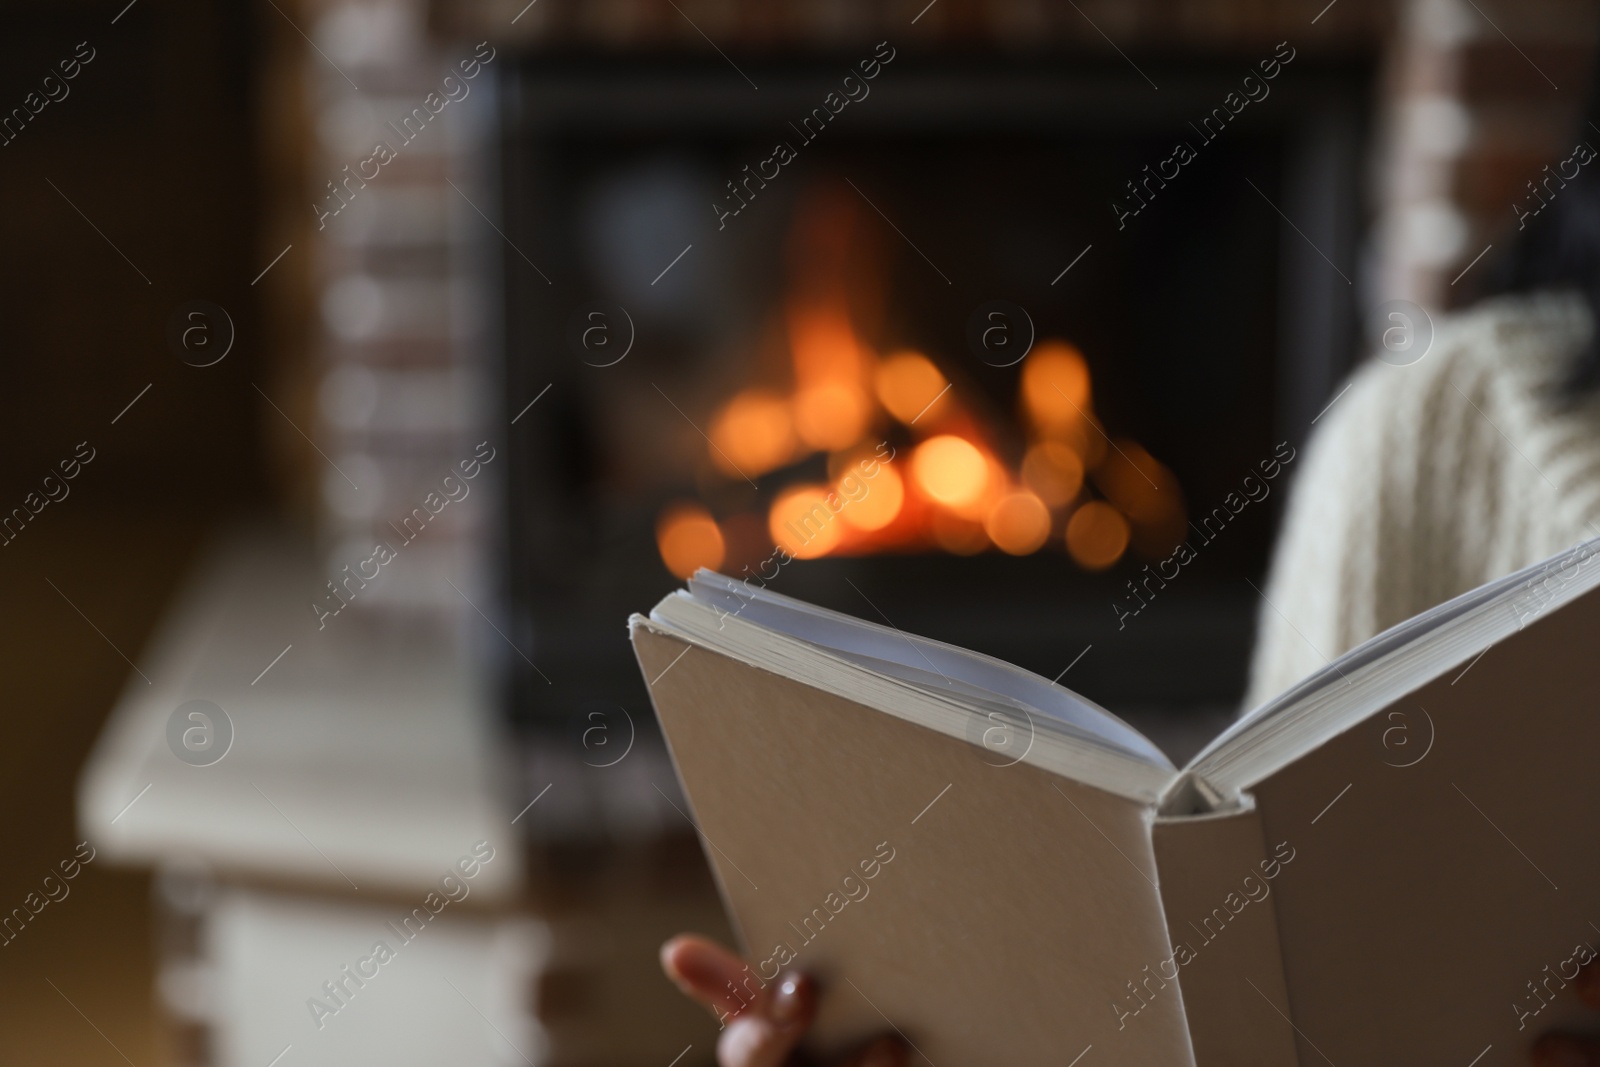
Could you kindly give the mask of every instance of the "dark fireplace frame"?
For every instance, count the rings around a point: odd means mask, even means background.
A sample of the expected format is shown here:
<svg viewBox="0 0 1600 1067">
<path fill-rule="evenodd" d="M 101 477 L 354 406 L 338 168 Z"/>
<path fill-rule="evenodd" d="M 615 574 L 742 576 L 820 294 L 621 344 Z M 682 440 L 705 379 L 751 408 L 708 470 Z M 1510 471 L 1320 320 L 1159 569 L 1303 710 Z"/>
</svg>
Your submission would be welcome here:
<svg viewBox="0 0 1600 1067">
<path fill-rule="evenodd" d="M 858 57 L 853 55 L 733 57 L 761 87 L 754 93 L 717 57 L 550 54 L 525 57 L 502 77 L 502 216 L 505 228 L 505 414 L 508 419 L 549 385 L 549 395 L 514 428 L 510 452 L 507 574 L 515 639 L 550 675 L 549 681 L 514 659 L 509 687 L 512 721 L 541 730 L 567 728 L 586 706 L 627 707 L 639 723 L 649 719 L 645 692 L 625 640 L 624 621 L 676 584 L 653 556 L 607 570 L 584 562 L 605 525 L 585 493 L 591 425 L 584 398 L 604 372 L 582 362 L 567 344 L 570 311 L 591 295 L 562 289 L 571 252 L 547 244 L 540 168 L 552 133 L 580 124 L 587 134 L 744 129 L 761 136 L 809 109 Z M 1245 583 L 1196 580 L 1174 591 L 1164 608 L 1119 634 L 1109 605 L 1122 594 L 1128 569 L 1096 575 L 1050 571 L 1058 583 L 1040 597 L 1040 570 L 989 554 L 953 562 L 967 588 L 956 594 L 928 582 L 927 556 L 842 558 L 793 563 L 772 587 L 873 619 L 1005 656 L 1051 677 L 1093 644 L 1069 682 L 1114 709 L 1224 705 L 1238 698 L 1259 600 Z M 1369 55 L 1299 58 L 1273 84 L 1273 104 L 1253 119 L 1282 138 L 1276 253 L 1280 278 L 1272 407 L 1273 439 L 1302 443 L 1310 423 L 1347 371 L 1359 341 L 1355 289 L 1324 260 L 1354 266 L 1363 215 L 1361 191 L 1375 63 Z M 912 56 L 903 48 L 888 78 L 897 86 L 848 118 L 870 129 L 1141 131 L 1165 130 L 1219 102 L 1265 54 L 1136 56 L 1140 68 L 1162 86 L 1157 93 L 1116 56 L 1065 54 L 1018 62 L 979 55 Z M 1248 570 L 1259 576 L 1278 504 L 1276 499 L 1256 516 Z M 977 610 L 967 594 L 980 589 L 995 608 Z M 898 594 L 864 603 L 861 594 L 891 588 Z"/>
</svg>

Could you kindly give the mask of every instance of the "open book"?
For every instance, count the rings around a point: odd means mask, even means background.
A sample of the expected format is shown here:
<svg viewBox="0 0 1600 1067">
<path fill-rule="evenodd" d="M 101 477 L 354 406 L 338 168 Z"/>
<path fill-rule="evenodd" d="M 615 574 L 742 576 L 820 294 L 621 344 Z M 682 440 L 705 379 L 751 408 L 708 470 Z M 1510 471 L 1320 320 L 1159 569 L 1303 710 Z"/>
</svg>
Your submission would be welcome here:
<svg viewBox="0 0 1600 1067">
<path fill-rule="evenodd" d="M 1369 641 L 1237 722 L 1181 771 L 1132 727 L 1068 689 L 991 658 L 828 611 L 705 571 L 630 625 L 638 658 L 709 858 L 750 960 L 743 996 L 791 965 L 817 975 L 826 991 L 813 1041 L 830 1050 L 895 1025 L 930 1064 L 1071 1065 L 1524 1064 L 1532 1038 L 1553 1027 L 1593 1027 L 1567 985 L 1600 940 L 1600 594 L 1600 539 L 1439 606 Z"/>
</svg>

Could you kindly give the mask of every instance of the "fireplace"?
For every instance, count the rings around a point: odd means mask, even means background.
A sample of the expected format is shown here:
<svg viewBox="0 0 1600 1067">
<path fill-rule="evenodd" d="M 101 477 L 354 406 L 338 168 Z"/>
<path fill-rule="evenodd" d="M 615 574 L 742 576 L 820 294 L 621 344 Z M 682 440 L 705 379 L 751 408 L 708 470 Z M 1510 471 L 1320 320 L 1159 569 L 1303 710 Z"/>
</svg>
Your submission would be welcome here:
<svg viewBox="0 0 1600 1067">
<path fill-rule="evenodd" d="M 512 418 L 509 566 L 518 641 L 545 670 L 522 667 L 512 688 L 519 721 L 553 727 L 595 707 L 647 709 L 621 624 L 703 564 L 786 593 L 1020 662 L 1114 707 L 1221 705 L 1238 698 L 1257 599 L 1249 585 L 1266 563 L 1277 498 L 1220 532 L 1199 524 L 1287 441 L 1297 446 L 1356 342 L 1352 272 L 1369 67 L 1300 56 L 1225 130 L 1195 127 L 1270 53 L 1122 61 L 1081 55 L 1002 63 L 976 55 L 913 56 L 885 45 L 831 57 L 701 60 L 542 55 L 507 78 L 503 133 L 507 419 Z M 1202 548 L 1135 621 L 1118 615 L 1130 584 L 1185 541 Z M 1179 140 L 1200 146 L 1194 160 L 1150 183 Z"/>
</svg>

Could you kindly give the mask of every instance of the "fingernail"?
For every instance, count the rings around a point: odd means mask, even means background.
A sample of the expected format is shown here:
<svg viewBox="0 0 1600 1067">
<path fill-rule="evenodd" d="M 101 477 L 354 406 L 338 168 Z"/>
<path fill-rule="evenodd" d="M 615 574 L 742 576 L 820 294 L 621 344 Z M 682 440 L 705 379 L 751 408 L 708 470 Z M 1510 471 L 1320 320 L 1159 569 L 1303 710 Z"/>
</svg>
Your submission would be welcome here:
<svg viewBox="0 0 1600 1067">
<path fill-rule="evenodd" d="M 769 1010 L 769 1018 L 780 1027 L 790 1027 L 803 1021 L 807 1008 L 807 995 L 806 980 L 803 975 L 793 974 L 786 974 L 781 976 Z"/>
</svg>

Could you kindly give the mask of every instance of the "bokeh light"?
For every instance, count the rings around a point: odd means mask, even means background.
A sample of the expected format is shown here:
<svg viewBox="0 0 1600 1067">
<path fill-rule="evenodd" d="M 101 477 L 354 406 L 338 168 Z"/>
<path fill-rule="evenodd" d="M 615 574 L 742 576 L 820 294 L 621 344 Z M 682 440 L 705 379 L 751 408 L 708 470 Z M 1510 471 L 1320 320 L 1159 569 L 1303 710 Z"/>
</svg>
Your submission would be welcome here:
<svg viewBox="0 0 1600 1067">
<path fill-rule="evenodd" d="M 768 515 L 768 531 L 774 543 L 795 558 L 804 559 L 820 557 L 837 547 L 843 537 L 842 521 L 827 502 L 832 492 L 828 486 L 802 485 L 785 490 L 774 501 Z"/>
<path fill-rule="evenodd" d="M 671 505 L 660 514 L 656 527 L 658 549 L 663 562 L 669 571 L 680 579 L 688 578 L 700 567 L 716 569 L 722 565 L 725 554 L 725 542 L 722 533 L 713 517 L 700 505 L 688 502 Z"/>
<path fill-rule="evenodd" d="M 1084 464 L 1078 453 L 1069 446 L 1058 441 L 1046 440 L 1033 444 L 1025 454 L 1021 467 L 1022 482 L 1048 506 L 1054 508 L 1062 507 L 1073 501 L 1081 491 L 1084 475 Z"/>
<path fill-rule="evenodd" d="M 890 414 L 902 423 L 909 424 L 914 420 L 935 419 L 948 398 L 941 396 L 948 384 L 946 378 L 926 355 L 911 351 L 902 351 L 891 356 L 878 367 L 875 377 L 875 388 L 879 401 Z"/>
<path fill-rule="evenodd" d="M 857 469 L 847 472 L 836 482 L 836 491 L 846 502 L 839 516 L 856 529 L 869 532 L 879 530 L 893 522 L 902 510 L 905 495 L 904 484 L 899 474 L 889 464 L 878 464 L 876 474 L 869 478 Z"/>
<path fill-rule="evenodd" d="M 924 442 L 916 449 L 912 459 L 912 475 L 916 485 L 927 497 L 948 507 L 959 507 L 972 504 L 981 499 L 989 485 L 990 475 L 989 459 L 974 445 L 965 439 L 952 435 L 939 435 Z"/>
<path fill-rule="evenodd" d="M 840 381 L 826 381 L 800 390 L 794 398 L 794 424 L 800 438 L 813 449 L 832 451 L 845 449 L 857 443 L 867 430 L 872 412 L 869 395 L 853 384 Z"/>
<path fill-rule="evenodd" d="M 767 390 L 749 389 L 736 394 L 712 419 L 708 435 L 714 447 L 710 451 L 711 460 L 726 474 L 736 477 L 753 477 L 779 467 L 789 460 L 795 450 L 795 436 L 790 404 L 782 397 Z"/>
<path fill-rule="evenodd" d="M 1009 493 L 1003 496 L 989 509 L 984 525 L 987 535 L 1001 551 L 1011 555 L 1026 555 L 1038 550 L 1049 538 L 1051 523 L 1049 510 L 1041 499 L 1031 492 L 1024 490 Z"/>
<path fill-rule="evenodd" d="M 1058 340 L 1040 342 L 1022 363 L 1020 400 L 1024 411 L 1033 424 L 1046 432 L 1055 432 L 1071 428 L 1087 418 L 1090 404 L 1090 377 L 1086 361 L 1075 347 Z"/>
<path fill-rule="evenodd" d="M 1090 501 L 1078 508 L 1067 522 L 1066 541 L 1069 552 L 1078 564 L 1089 570 L 1103 570 L 1119 560 L 1128 546 L 1130 531 L 1127 521 L 1113 506 L 1101 501 Z"/>
</svg>

